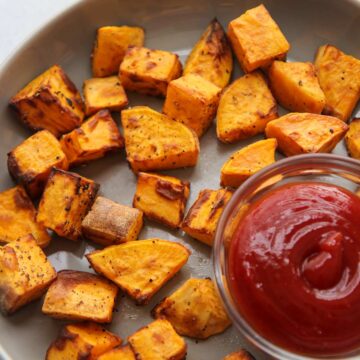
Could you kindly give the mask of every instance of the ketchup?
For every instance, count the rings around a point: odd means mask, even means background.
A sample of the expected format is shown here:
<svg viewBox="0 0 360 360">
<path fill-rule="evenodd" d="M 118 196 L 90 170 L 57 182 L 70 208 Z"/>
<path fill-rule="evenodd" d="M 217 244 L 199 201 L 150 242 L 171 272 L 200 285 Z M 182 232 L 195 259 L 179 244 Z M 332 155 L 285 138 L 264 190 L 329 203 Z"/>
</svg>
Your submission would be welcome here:
<svg viewBox="0 0 360 360">
<path fill-rule="evenodd" d="M 248 323 L 261 335 L 268 340 L 290 351 L 310 355 L 333 355 L 343 353 L 360 347 L 360 198 L 343 188 L 323 183 L 290 183 L 271 191 L 252 204 L 241 221 L 232 239 L 229 254 L 229 282 L 234 299 L 241 313 Z"/>
</svg>

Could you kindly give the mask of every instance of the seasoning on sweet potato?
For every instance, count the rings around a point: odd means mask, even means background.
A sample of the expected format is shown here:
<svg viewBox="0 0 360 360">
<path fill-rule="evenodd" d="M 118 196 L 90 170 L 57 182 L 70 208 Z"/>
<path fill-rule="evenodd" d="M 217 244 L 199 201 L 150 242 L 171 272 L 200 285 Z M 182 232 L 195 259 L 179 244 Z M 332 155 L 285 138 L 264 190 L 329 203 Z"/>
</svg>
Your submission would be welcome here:
<svg viewBox="0 0 360 360">
<path fill-rule="evenodd" d="M 265 131 L 268 138 L 276 138 L 280 150 L 287 156 L 306 153 L 331 152 L 336 145 L 343 137 L 348 129 L 348 126 L 342 121 L 335 117 L 308 113 L 290 113 L 270 122 L 267 126 Z"/>
<path fill-rule="evenodd" d="M 228 84 L 232 72 L 233 64 L 232 54 L 229 42 L 223 28 L 215 17 L 210 23 L 199 40 L 195 45 L 188 57 L 184 69 L 184 75 L 191 74 L 197 74 L 201 76 L 221 88 L 223 88 Z"/>
<path fill-rule="evenodd" d="M 335 47 L 330 45 L 324 45 L 319 48 L 315 61 L 315 65 L 320 85 L 326 97 L 326 105 L 323 112 L 325 114 L 337 117 L 345 121 L 349 119 L 356 105 L 360 98 L 360 60 L 344 53 Z"/>
<path fill-rule="evenodd" d="M 198 138 L 194 132 L 183 124 L 174 121 L 170 119 L 165 115 L 159 113 L 145 106 L 137 106 L 130 109 L 123 110 L 121 114 L 127 157 L 131 167 L 134 172 L 142 171 L 172 169 L 196 165 L 199 153 L 199 142 Z"/>
<path fill-rule="evenodd" d="M 46 247 L 50 241 L 50 237 L 45 228 L 45 227 L 36 222 L 36 209 L 22 186 L 16 186 L 0 193 L 0 243 L 8 243 L 18 239 L 31 233 L 39 247 Z"/>
<path fill-rule="evenodd" d="M 234 352 L 232 353 L 227 355 L 223 360 L 255 360 L 255 358 L 248 352 L 244 350 L 240 350 L 236 352 Z"/>
<path fill-rule="evenodd" d="M 8 153 L 8 159 L 7 164 L 10 175 L 19 183 L 24 186 L 29 195 L 33 198 L 38 197 L 42 192 L 52 168 L 52 167 L 67 170 L 68 166 L 68 161 L 66 156 L 61 147 L 60 143 L 53 134 L 46 130 L 43 130 L 36 133 L 28 138 Z"/>
<path fill-rule="evenodd" d="M 33 130 L 47 129 L 57 137 L 64 133 L 69 132 L 80 125 L 84 117 L 82 100 L 79 92 L 60 66 L 54 65 L 36 78 L 27 85 L 10 100 L 10 104 L 16 111 L 24 123 Z"/>
<path fill-rule="evenodd" d="M 182 181 L 178 178 L 150 173 L 144 173 L 142 172 L 138 174 L 137 186 L 133 201 L 133 206 L 138 209 L 144 212 L 145 216 L 151 219 L 175 228 L 179 227 L 184 215 L 184 212 L 190 192 L 190 183 L 187 181 Z"/>
<path fill-rule="evenodd" d="M 54 168 L 50 175 L 39 205 L 37 217 L 37 222 L 55 232 L 60 236 L 73 240 L 77 240 L 81 234 L 81 223 L 94 202 L 99 186 L 98 184 L 91 180 L 74 173 L 64 171 Z"/>
<path fill-rule="evenodd" d="M 154 238 L 145 240 L 131 241 L 122 244 L 110 246 L 102 250 L 92 252 L 86 255 L 88 260 L 95 271 L 103 275 L 118 285 L 123 291 L 136 300 L 137 304 L 146 304 L 157 291 L 180 270 L 187 261 L 191 251 L 179 243 Z"/>
<path fill-rule="evenodd" d="M 241 77 L 235 81 L 226 89 L 221 97 L 217 113 L 217 136 L 223 142 L 230 143 L 251 137 L 264 131 L 267 123 L 272 120 L 278 117 L 276 102 L 269 88 L 263 75 L 258 71 Z"/>
<path fill-rule="evenodd" d="M 135 355 L 130 346 L 126 344 L 126 346 L 117 347 L 107 352 L 100 356 L 97 360 L 136 360 Z"/>
<path fill-rule="evenodd" d="M 69 270 L 63 270 L 58 273 L 57 279 L 52 283 L 47 292 L 43 303 L 42 312 L 47 315 L 59 319 L 84 320 L 90 320 L 101 323 L 109 323 L 112 319 L 112 314 L 115 303 L 115 299 L 118 292 L 118 288 L 108 280 L 97 275 L 86 272 Z"/>
<path fill-rule="evenodd" d="M 10 314 L 26 304 L 42 296 L 47 288 L 56 277 L 56 272 L 35 240 L 32 235 L 27 235 L 0 248 L 0 311 L 5 314 Z"/>
<path fill-rule="evenodd" d="M 295 62 L 291 63 L 279 61 L 274 61 L 270 67 L 268 73 L 271 89 L 278 102 L 284 107 L 295 112 L 300 112 L 321 113 L 325 105 L 325 96 L 319 84 L 316 74 L 315 67 L 312 63 L 306 62 Z"/>
<path fill-rule="evenodd" d="M 224 186 L 238 187 L 239 186 L 252 175 L 263 168 L 275 162 L 275 152 L 277 147 L 277 143 L 276 139 L 268 139 L 264 140 L 260 140 L 245 147 L 232 154 L 230 158 L 226 161 L 221 170 L 221 185 Z"/>
<path fill-rule="evenodd" d="M 258 68 L 265 68 L 269 66 L 274 59 L 284 60 L 290 48 L 289 44 L 282 32 L 263 4 L 258 6 L 247 11 L 239 17 L 231 21 L 228 26 L 228 36 L 233 49 L 244 72 L 250 72 Z"/>
<path fill-rule="evenodd" d="M 170 323 L 164 319 L 158 319 L 139 330 L 127 338 L 135 354 L 135 358 L 139 360 L 182 360 L 186 358 L 187 345 L 183 338 L 178 335 Z"/>
<path fill-rule="evenodd" d="M 351 157 L 355 158 L 360 160 L 360 118 L 356 118 L 354 119 L 353 119 L 349 126 L 349 128 L 345 136 L 345 138 L 347 149 Z"/>
<path fill-rule="evenodd" d="M 216 228 L 220 217 L 225 206 L 232 196 L 232 192 L 226 189 L 213 190 L 205 189 L 200 191 L 199 195 L 185 217 L 181 225 L 181 229 L 190 236 L 206 244 L 211 246 L 214 240 Z"/>
</svg>

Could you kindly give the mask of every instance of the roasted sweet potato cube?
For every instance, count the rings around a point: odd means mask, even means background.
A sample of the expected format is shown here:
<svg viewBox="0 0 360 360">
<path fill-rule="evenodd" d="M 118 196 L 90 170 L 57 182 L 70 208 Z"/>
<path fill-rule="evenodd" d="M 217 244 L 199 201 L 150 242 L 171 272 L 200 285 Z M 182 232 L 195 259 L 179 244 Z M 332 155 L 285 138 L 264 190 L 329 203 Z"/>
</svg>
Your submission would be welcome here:
<svg viewBox="0 0 360 360">
<path fill-rule="evenodd" d="M 197 43 L 195 45 L 186 61 L 184 69 L 184 75 L 193 74 L 197 74 L 201 76 L 221 88 L 223 88 L 228 84 L 232 72 L 233 64 L 232 54 L 229 42 L 223 28 L 217 19 L 213 19 L 208 26 Z"/>
<path fill-rule="evenodd" d="M 190 192 L 190 183 L 187 181 L 183 181 L 174 177 L 167 176 L 150 173 L 139 173 L 138 176 L 137 186 L 133 201 L 133 206 L 138 209 L 144 212 L 145 216 L 151 219 L 175 228 L 179 227 L 184 215 L 184 212 Z"/>
<path fill-rule="evenodd" d="M 98 29 L 91 58 L 92 58 L 92 71 L 94 77 L 104 77 L 115 74 L 119 71 L 119 66 L 123 59 L 128 48 L 135 46 L 143 46 L 144 42 L 144 31 L 141 27 L 118 26 L 105 26 Z"/>
<path fill-rule="evenodd" d="M 334 116 L 346 121 L 349 119 L 356 105 L 360 98 L 360 60 L 344 53 L 335 47 L 330 45 L 325 45 L 319 48 L 315 61 L 315 65 L 320 85 L 326 97 L 326 103 L 323 114 Z"/>
<path fill-rule="evenodd" d="M 54 231 L 60 236 L 73 240 L 77 240 L 81 234 L 81 223 L 94 202 L 99 186 L 98 184 L 91 180 L 74 173 L 64 171 L 57 169 L 53 169 L 50 175 L 39 205 L 37 217 L 37 222 Z"/>
<path fill-rule="evenodd" d="M 347 148 L 350 155 L 352 157 L 360 160 L 360 118 L 356 119 L 357 118 L 353 119 L 349 126 L 349 129 L 346 134 L 345 139 Z"/>
<path fill-rule="evenodd" d="M 239 350 L 241 351 L 234 352 L 226 356 L 225 357 L 223 360 L 255 360 L 255 358 L 248 352 L 244 350 Z"/>
<path fill-rule="evenodd" d="M 205 339 L 213 335 L 223 332 L 226 328 L 230 326 L 231 322 L 224 308 L 213 283 L 211 279 L 199 279 L 191 278 L 173 293 L 165 299 L 153 309 L 152 313 L 155 318 L 164 318 L 170 322 L 178 334 L 200 339 Z"/>
<path fill-rule="evenodd" d="M 195 131 L 196 134 L 200 137 L 210 126 L 215 115 L 219 101 L 221 89 L 209 81 L 198 75 L 190 74 L 171 81 L 169 84 L 165 101 L 162 112 L 175 121 L 179 121 Z"/>
<path fill-rule="evenodd" d="M 90 211 L 84 219 L 82 223 L 82 234 L 88 239 L 105 246 L 122 243 L 127 241 L 136 240 L 143 226 L 143 215 L 142 211 L 134 208 L 116 203 L 108 199 L 98 196 Z"/>
<path fill-rule="evenodd" d="M 194 132 L 183 124 L 173 121 L 166 116 L 144 106 L 138 106 L 127 110 L 123 110 L 121 114 L 124 131 L 125 143 L 127 158 L 131 167 L 134 172 L 143 171 L 172 169 L 196 165 L 199 153 L 199 142 L 198 138 Z"/>
<path fill-rule="evenodd" d="M 17 186 L 0 193 L 0 243 L 7 243 L 18 239 L 29 234 L 32 234 L 37 244 L 41 247 L 47 246 L 50 241 L 50 237 L 44 226 L 41 225 L 36 222 L 36 209 L 22 186 Z"/>
<path fill-rule="evenodd" d="M 119 76 L 122 84 L 126 90 L 134 91 L 143 94 L 157 96 L 166 96 L 166 93 L 169 82 L 181 76 L 182 70 L 182 66 L 177 55 L 168 51 L 154 50 L 143 47 L 133 47 L 128 49 L 122 63 L 121 62 Z"/>
<path fill-rule="evenodd" d="M 235 81 L 226 89 L 221 97 L 217 113 L 217 137 L 223 142 L 230 143 L 251 137 L 264 131 L 267 123 L 272 120 L 278 117 L 276 102 L 267 84 L 263 75 L 258 71 L 239 78 Z"/>
<path fill-rule="evenodd" d="M 86 272 L 69 270 L 63 270 L 58 273 L 57 279 L 50 286 L 46 294 L 42 308 L 43 313 L 57 319 L 86 320 L 90 320 L 101 323 L 109 323 L 112 319 L 112 314 L 115 303 L 115 299 L 118 292 L 118 288 L 108 280 L 97 275 Z"/>
<path fill-rule="evenodd" d="M 147 325 L 128 337 L 128 340 L 135 354 L 136 359 L 141 360 L 180 360 L 185 359 L 186 356 L 187 346 L 183 338 L 178 335 L 170 323 L 164 319 L 159 319 Z"/>
<path fill-rule="evenodd" d="M 182 230 L 192 237 L 206 244 L 211 246 L 214 240 L 216 228 L 220 217 L 225 206 L 232 196 L 232 192 L 226 189 L 213 190 L 205 189 L 199 192 L 199 194 L 197 198 L 187 214 L 181 225 Z"/>
<path fill-rule="evenodd" d="M 55 65 L 37 77 L 11 99 L 10 104 L 16 111 L 25 124 L 33 130 L 47 129 L 57 137 L 62 134 L 72 130 L 80 125 L 84 117 L 82 100 L 79 92 L 60 66 Z"/>
<path fill-rule="evenodd" d="M 316 74 L 315 67 L 312 63 L 306 62 L 295 62 L 291 63 L 279 61 L 274 61 L 270 67 L 268 73 L 270 82 L 270 86 L 273 93 L 278 102 L 284 107 L 292 111 L 297 112 L 321 113 L 325 105 L 325 96 L 319 84 Z"/>
<path fill-rule="evenodd" d="M 277 59 L 282 60 L 286 58 L 286 55 L 290 48 L 289 44 L 282 32 L 263 4 L 258 6 L 247 11 L 239 17 L 231 21 L 228 26 L 228 36 L 233 49 L 242 68 L 246 72 L 250 72 L 258 68 L 265 68 L 269 66 L 273 60 Z"/>
<path fill-rule="evenodd" d="M 190 251 L 185 247 L 178 243 L 154 238 L 145 240 L 131 241 L 122 244 L 110 246 L 102 250 L 96 251 L 86 255 L 88 260 L 95 271 L 103 275 L 118 285 L 123 291 L 136 300 L 137 304 L 146 304 L 157 291 L 170 279 L 178 272 L 187 261 L 190 255 Z"/>
<path fill-rule="evenodd" d="M 24 186 L 31 197 L 35 198 L 39 196 L 42 192 L 52 168 L 57 166 L 57 168 L 67 170 L 68 166 L 68 160 L 59 142 L 53 134 L 46 130 L 38 132 L 31 136 L 16 147 L 12 151 L 8 153 L 8 168 L 9 172 L 14 179 Z"/>
<path fill-rule="evenodd" d="M 81 322 L 83 323 L 70 324 L 63 327 L 58 337 L 49 347 L 46 354 L 46 360 L 78 360 L 82 359 L 91 360 L 97 360 L 100 355 L 121 344 L 122 342 L 121 338 L 95 323 L 89 322 Z"/>
<path fill-rule="evenodd" d="M 136 360 L 135 355 L 130 346 L 126 345 L 127 346 L 117 347 L 107 352 L 100 356 L 97 360 Z"/>
<path fill-rule="evenodd" d="M 10 314 L 26 304 L 42 296 L 47 288 L 56 277 L 56 272 L 35 240 L 32 235 L 27 235 L 0 248 L 0 311 L 5 314 Z"/>
<path fill-rule="evenodd" d="M 82 124 L 82 126 L 65 135 L 61 139 L 61 145 L 68 159 L 70 166 L 73 166 L 103 157 L 108 152 L 121 149 L 124 145 L 124 141 L 114 120 L 108 110 L 101 110 Z"/>
<path fill-rule="evenodd" d="M 268 123 L 266 130 L 266 136 L 269 138 L 276 138 L 280 150 L 287 156 L 305 153 L 331 152 L 336 145 L 343 137 L 348 129 L 348 126 L 342 121 L 335 117 L 308 113 L 290 113 Z"/>
</svg>

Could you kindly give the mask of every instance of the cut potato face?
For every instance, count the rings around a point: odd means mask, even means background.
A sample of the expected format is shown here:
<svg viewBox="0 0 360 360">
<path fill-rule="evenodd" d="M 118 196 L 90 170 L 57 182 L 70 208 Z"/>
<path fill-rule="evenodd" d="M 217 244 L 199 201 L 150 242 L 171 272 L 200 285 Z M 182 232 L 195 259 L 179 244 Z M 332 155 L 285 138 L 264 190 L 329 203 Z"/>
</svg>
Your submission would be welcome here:
<svg viewBox="0 0 360 360">
<path fill-rule="evenodd" d="M 231 143 L 251 137 L 264 131 L 267 123 L 272 120 L 278 117 L 276 102 L 263 76 L 259 71 L 246 75 L 236 80 L 226 89 L 221 97 L 217 113 L 217 136 L 222 142 Z"/>
<path fill-rule="evenodd" d="M 136 360 L 135 355 L 130 346 L 126 345 L 127 346 L 118 347 L 111 350 L 107 352 L 100 356 L 97 360 Z"/>
<path fill-rule="evenodd" d="M 275 162 L 275 152 L 277 147 L 277 143 L 276 139 L 269 139 L 263 140 L 251 144 L 234 153 L 223 166 L 221 170 L 221 185 L 224 186 L 238 187 L 247 179 L 261 169 Z"/>
<path fill-rule="evenodd" d="M 360 160 L 360 119 L 353 119 L 349 126 L 349 129 L 346 134 L 345 139 L 347 148 L 350 155 L 352 157 Z"/>
<path fill-rule="evenodd" d="M 226 356 L 225 357 L 223 360 L 255 360 L 255 358 L 248 352 L 244 350 L 239 350 L 241 351 L 234 352 Z"/>
<path fill-rule="evenodd" d="M 170 279 L 178 272 L 187 261 L 190 254 L 189 250 L 181 244 L 169 241 L 157 239 L 147 239 L 149 240 L 131 241 L 123 244 L 111 246 L 99 251 L 95 251 L 86 255 L 88 260 L 95 271 L 103 275 L 115 283 L 139 304 L 146 304 L 155 293 Z"/>
<path fill-rule="evenodd" d="M 334 117 L 322 115 L 306 113 L 290 113 L 270 122 L 266 128 L 266 136 L 277 140 L 279 149 L 287 156 L 308 153 L 331 152 L 336 145 L 343 137 L 349 127 L 344 122 Z"/>
</svg>

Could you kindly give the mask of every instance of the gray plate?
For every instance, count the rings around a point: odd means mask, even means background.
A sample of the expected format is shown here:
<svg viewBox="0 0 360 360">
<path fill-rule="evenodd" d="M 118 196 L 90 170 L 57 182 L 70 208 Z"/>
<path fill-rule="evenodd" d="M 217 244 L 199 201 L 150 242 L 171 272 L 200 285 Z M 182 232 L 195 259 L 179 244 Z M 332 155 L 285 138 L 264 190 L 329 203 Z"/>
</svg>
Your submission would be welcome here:
<svg viewBox="0 0 360 360">
<path fill-rule="evenodd" d="M 99 26 L 125 24 L 143 26 L 146 30 L 146 47 L 175 51 L 184 59 L 210 20 L 216 16 L 225 27 L 229 21 L 249 8 L 258 5 L 258 1 L 245 0 L 241 1 L 229 0 L 216 1 L 196 0 L 147 0 L 137 1 L 115 0 L 87 0 L 71 8 L 37 33 L 9 60 L 0 73 L 0 117 L 1 121 L 0 160 L 0 192 L 14 185 L 6 170 L 6 153 L 30 134 L 7 108 L 8 99 L 38 74 L 55 63 L 61 64 L 80 89 L 84 79 L 90 77 L 89 57 L 96 30 Z M 360 33 L 359 28 L 360 2 L 355 0 L 301 0 L 297 1 L 281 0 L 263 1 L 285 33 L 292 46 L 289 60 L 312 61 L 317 47 L 325 43 L 331 43 L 360 58 Z M 211 249 L 179 232 L 171 231 L 159 225 L 148 222 L 141 234 L 140 238 L 158 237 L 183 242 L 193 251 L 188 263 L 175 278 L 168 283 L 152 300 L 146 307 L 136 307 L 131 300 L 125 297 L 119 297 L 117 305 L 118 310 L 109 328 L 125 339 L 132 332 L 151 321 L 149 312 L 158 301 L 171 292 L 190 276 L 197 277 L 211 276 Z M 56 335 L 62 324 L 41 314 L 41 300 L 27 306 L 10 317 L 0 317 L 0 342 L 10 358 L 16 360 L 38 360 L 43 358 L 47 348 Z M 233 145 L 223 145 L 216 140 L 215 131 L 213 126 L 201 140 L 201 154 L 197 168 L 166 172 L 191 181 L 191 195 L 188 204 L 192 204 L 201 188 L 219 188 L 219 172 L 222 165 L 230 154 L 256 138 Z M 129 169 L 123 153 L 111 155 L 75 170 L 101 183 L 101 194 L 124 204 L 131 204 L 136 178 Z M 188 360 L 219 360 L 228 353 L 244 346 L 252 351 L 261 359 L 267 358 L 253 350 L 234 329 L 230 328 L 223 334 L 198 342 L 188 339 Z M 75 243 L 61 239 L 55 239 L 46 251 L 57 270 L 66 269 L 75 269 L 91 271 L 83 255 L 94 248 L 86 242 Z M 154 98 L 130 95 L 131 105 L 148 105 L 160 110 L 162 101 Z M 334 153 L 345 154 L 344 144 L 339 144 Z M 233 78 L 242 74 L 237 65 Z"/>
</svg>

